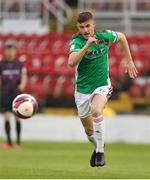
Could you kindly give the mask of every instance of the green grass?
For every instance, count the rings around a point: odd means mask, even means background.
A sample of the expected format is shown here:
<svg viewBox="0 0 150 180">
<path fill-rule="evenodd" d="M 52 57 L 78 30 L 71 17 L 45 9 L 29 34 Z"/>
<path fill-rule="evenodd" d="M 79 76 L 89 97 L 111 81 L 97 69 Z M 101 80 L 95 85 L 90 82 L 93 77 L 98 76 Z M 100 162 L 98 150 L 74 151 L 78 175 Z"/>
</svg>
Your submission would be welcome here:
<svg viewBox="0 0 150 180">
<path fill-rule="evenodd" d="M 8 178 L 23 179 L 25 178 L 30 179 L 56 179 L 80 179 L 78 178 L 86 179 L 99 179 L 110 178 L 114 179 L 133 178 L 146 179 L 150 178 L 150 145 L 143 145 L 121 144 L 106 144 L 106 166 L 101 168 L 91 168 L 89 165 L 89 160 L 92 150 L 92 146 L 87 143 L 79 143 L 39 142 L 23 142 L 23 149 L 18 150 L 14 148 L 10 150 L 6 150 L 0 149 L 0 178 Z"/>
</svg>

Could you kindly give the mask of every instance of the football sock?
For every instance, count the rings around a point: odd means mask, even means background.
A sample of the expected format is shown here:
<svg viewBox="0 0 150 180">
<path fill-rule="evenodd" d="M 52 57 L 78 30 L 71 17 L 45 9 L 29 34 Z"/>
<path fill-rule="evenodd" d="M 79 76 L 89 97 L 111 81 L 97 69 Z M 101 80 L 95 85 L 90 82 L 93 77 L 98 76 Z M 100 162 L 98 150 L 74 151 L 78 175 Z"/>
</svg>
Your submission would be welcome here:
<svg viewBox="0 0 150 180">
<path fill-rule="evenodd" d="M 96 147 L 96 141 L 94 137 L 94 135 L 89 136 L 88 134 L 87 136 L 88 140 Z"/>
<path fill-rule="evenodd" d="M 17 138 L 16 143 L 19 144 L 20 144 L 20 140 L 21 128 L 21 122 L 16 120 L 16 132 Z"/>
<path fill-rule="evenodd" d="M 96 142 L 96 152 L 104 152 L 104 130 L 105 130 L 103 117 L 102 115 L 98 117 L 95 117 L 93 123 L 94 130 L 94 134 Z"/>
<path fill-rule="evenodd" d="M 11 123 L 7 120 L 6 122 L 5 120 L 5 130 L 7 141 L 8 144 L 12 144 L 10 134 L 11 129 L 10 124 Z"/>
</svg>

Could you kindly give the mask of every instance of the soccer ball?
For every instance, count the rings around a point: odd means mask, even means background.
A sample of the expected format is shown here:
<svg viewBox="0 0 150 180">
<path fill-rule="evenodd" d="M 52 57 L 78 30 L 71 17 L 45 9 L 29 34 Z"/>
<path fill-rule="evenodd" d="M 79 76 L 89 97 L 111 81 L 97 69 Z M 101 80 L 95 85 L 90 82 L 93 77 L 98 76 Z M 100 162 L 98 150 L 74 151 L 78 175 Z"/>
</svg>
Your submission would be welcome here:
<svg viewBox="0 0 150 180">
<path fill-rule="evenodd" d="M 16 97 L 13 101 L 12 104 L 12 110 L 15 115 L 20 118 L 25 119 L 32 117 L 37 111 L 38 107 L 38 104 L 36 100 L 32 95 L 28 94 L 21 94 L 17 96 Z"/>
</svg>

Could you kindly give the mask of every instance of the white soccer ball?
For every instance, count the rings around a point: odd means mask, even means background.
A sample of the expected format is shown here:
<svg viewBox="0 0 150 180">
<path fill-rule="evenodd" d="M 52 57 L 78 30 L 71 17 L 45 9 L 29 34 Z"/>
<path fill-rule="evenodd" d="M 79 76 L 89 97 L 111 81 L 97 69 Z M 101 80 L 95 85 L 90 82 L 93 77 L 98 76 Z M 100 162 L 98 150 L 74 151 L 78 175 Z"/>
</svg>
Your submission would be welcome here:
<svg viewBox="0 0 150 180">
<path fill-rule="evenodd" d="M 38 104 L 36 100 L 32 95 L 28 94 L 21 94 L 19 95 L 13 100 L 12 105 L 12 110 L 15 115 L 20 118 L 25 119 L 32 117 L 37 111 L 38 107 Z"/>
</svg>

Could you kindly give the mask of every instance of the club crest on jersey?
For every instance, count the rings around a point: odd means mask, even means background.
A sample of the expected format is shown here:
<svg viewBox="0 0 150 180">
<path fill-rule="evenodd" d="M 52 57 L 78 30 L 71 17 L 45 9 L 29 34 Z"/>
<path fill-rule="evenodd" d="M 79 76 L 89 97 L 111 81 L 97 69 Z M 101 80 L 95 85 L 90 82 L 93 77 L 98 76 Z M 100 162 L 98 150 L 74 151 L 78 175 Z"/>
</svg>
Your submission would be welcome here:
<svg viewBox="0 0 150 180">
<path fill-rule="evenodd" d="M 96 44 L 100 45 L 104 43 L 106 41 L 102 39 L 99 40 L 98 41 L 97 39 Z"/>
</svg>

